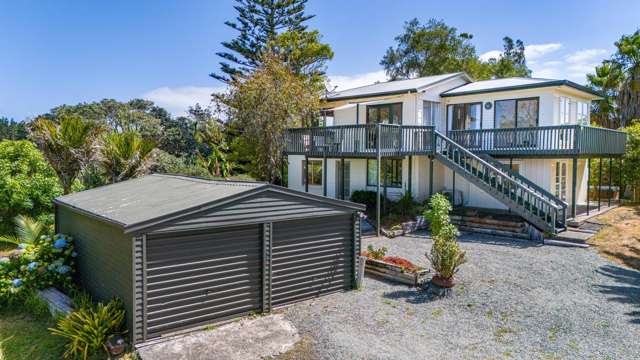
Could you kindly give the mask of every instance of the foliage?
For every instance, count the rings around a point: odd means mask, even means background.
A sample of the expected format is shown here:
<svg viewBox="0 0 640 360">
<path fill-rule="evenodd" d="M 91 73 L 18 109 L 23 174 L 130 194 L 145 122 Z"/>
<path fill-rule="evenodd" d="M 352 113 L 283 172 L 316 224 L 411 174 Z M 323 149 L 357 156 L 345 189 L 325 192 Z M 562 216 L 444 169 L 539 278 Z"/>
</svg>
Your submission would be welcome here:
<svg viewBox="0 0 640 360">
<path fill-rule="evenodd" d="M 429 201 L 430 208 L 425 212 L 425 216 L 430 222 L 430 229 L 433 240 L 433 244 L 430 253 L 425 255 L 430 261 L 433 268 L 440 277 L 444 279 L 450 279 L 456 274 L 462 264 L 466 262 L 465 252 L 460 249 L 455 238 L 458 236 L 458 230 L 454 225 L 450 223 L 449 213 L 452 209 L 451 205 L 447 198 L 442 194 L 435 194 Z"/>
<path fill-rule="evenodd" d="M 421 270 L 423 269 L 419 267 L 414 264 L 410 261 L 404 258 L 395 256 L 384 256 L 381 260 L 384 262 L 396 265 L 401 267 L 403 271 L 408 272 L 416 272 Z"/>
<path fill-rule="evenodd" d="M 238 4 L 234 8 L 239 12 L 236 21 L 228 21 L 224 23 L 239 33 L 236 38 L 222 44 L 228 51 L 216 53 L 224 60 L 220 64 L 222 74 L 211 74 L 212 77 L 225 82 L 229 82 L 238 78 L 247 76 L 253 71 L 261 66 L 263 61 L 262 53 L 269 52 L 268 44 L 275 40 L 279 32 L 287 31 L 296 32 L 306 32 L 305 22 L 314 16 L 304 14 L 306 0 L 276 0 L 272 1 L 256 0 L 236 0 Z"/>
<path fill-rule="evenodd" d="M 30 133 L 31 138 L 43 152 L 49 163 L 55 171 L 62 185 L 65 194 L 70 193 L 73 184 L 82 169 L 94 156 L 95 141 L 104 129 L 97 123 L 85 120 L 80 116 L 72 114 L 62 114 L 52 119 L 45 117 L 38 118 L 31 124 Z"/>
<path fill-rule="evenodd" d="M 214 94 L 214 98 L 220 110 L 224 111 L 229 122 L 235 123 L 241 131 L 240 136 L 244 138 L 245 145 L 250 145 L 244 150 L 251 155 L 251 174 L 258 178 L 273 183 L 279 180 L 280 169 L 283 165 L 284 133 L 287 128 L 305 126 L 319 111 L 322 88 L 307 77 L 294 74 L 279 56 L 270 53 L 263 56 L 262 65 L 250 76 L 229 82 L 229 92 Z"/>
<path fill-rule="evenodd" d="M 18 214 L 29 215 L 37 218 L 52 211 L 52 205 L 51 200 L 62 193 L 56 174 L 33 144 L 25 140 L 17 141 L 5 140 L 0 142 L 0 205 L 0 233 L 10 233 L 13 226 L 13 220 Z"/>
<path fill-rule="evenodd" d="M 593 102 L 593 110 L 589 119 L 597 125 L 609 128 L 619 128 L 619 110 L 616 101 L 620 84 L 623 78 L 623 74 L 620 68 L 613 61 L 605 60 L 600 66 L 596 66 L 594 74 L 587 74 L 587 78 L 591 86 L 603 94 L 603 98 Z"/>
<path fill-rule="evenodd" d="M 188 176 L 203 177 L 209 177 L 210 175 L 206 169 L 196 164 L 196 162 L 192 158 L 175 156 L 160 150 L 156 155 L 155 160 L 151 166 L 150 171 L 154 173 L 176 174 Z"/>
<path fill-rule="evenodd" d="M 388 48 L 380 63 L 384 67 L 388 77 L 393 80 L 464 71 L 476 80 L 517 76 L 530 77 L 531 72 L 526 65 L 523 42 L 519 40 L 514 41 L 509 37 L 503 37 L 504 52 L 497 58 L 490 59 L 485 62 L 479 59 L 474 46 L 471 42 L 473 35 L 466 33 L 458 33 L 457 29 L 449 26 L 441 20 L 433 19 L 428 20 L 426 24 L 422 24 L 415 18 L 405 23 L 403 33 L 395 38 L 396 46 Z"/>
<path fill-rule="evenodd" d="M 366 205 L 368 213 L 374 213 L 376 209 L 376 192 L 374 191 L 361 190 L 357 190 L 352 192 L 351 197 L 352 202 L 358 203 Z"/>
<path fill-rule="evenodd" d="M 16 227 L 15 229 L 16 235 L 0 235 L 0 242 L 5 242 L 12 243 L 17 245 L 22 243 L 27 244 L 35 244 L 45 232 L 47 230 L 45 224 L 26 215 L 19 215 L 14 218 L 14 220 Z"/>
<path fill-rule="evenodd" d="M 73 287 L 72 279 L 75 269 L 75 252 L 72 238 L 61 234 L 53 236 L 44 235 L 36 244 L 23 244 L 24 251 L 18 256 L 11 257 L 8 262 L 0 263 L 0 302 L 10 301 L 14 298 L 19 297 L 22 292 L 50 287 L 56 287 L 63 290 Z"/>
<path fill-rule="evenodd" d="M 625 154 L 623 158 L 624 164 L 623 168 L 624 180 L 625 183 L 636 187 L 636 190 L 640 185 L 640 162 L 640 120 L 637 120 L 629 126 L 623 129 L 627 134 L 628 138 Z"/>
<path fill-rule="evenodd" d="M 138 133 L 134 131 L 126 131 L 121 133 L 116 132 L 112 132 L 104 134 L 99 141 L 99 148 L 97 156 L 97 161 L 107 181 L 113 183 L 125 180 L 148 173 L 150 166 L 154 159 L 156 144 L 154 140 L 145 139 Z"/>
<path fill-rule="evenodd" d="M 26 139 L 27 135 L 26 127 L 23 122 L 17 122 L 12 119 L 9 119 L 5 117 L 0 117 L 0 140 L 21 140 Z"/>
<path fill-rule="evenodd" d="M 321 34 L 316 30 L 312 31 L 286 31 L 276 36 L 274 40 L 267 45 L 274 53 L 279 55 L 295 74 L 303 75 L 309 78 L 313 83 L 321 83 L 324 81 L 327 61 L 332 59 L 334 54 L 328 44 L 321 43 Z"/>
<path fill-rule="evenodd" d="M 218 122 L 214 120 L 210 120 L 205 123 L 200 124 L 195 133 L 195 138 L 204 150 L 199 150 L 197 157 L 197 164 L 208 171 L 210 175 L 219 177 L 221 176 L 226 177 L 231 175 L 231 164 L 226 157 L 229 150 L 222 125 Z"/>
<path fill-rule="evenodd" d="M 87 359 L 91 355 L 103 351 L 108 355 L 108 349 L 105 342 L 111 337 L 123 333 L 123 326 L 125 315 L 125 311 L 121 300 L 115 299 L 106 304 L 100 303 L 95 305 L 91 304 L 87 304 L 83 307 L 58 320 L 56 327 L 49 329 L 52 334 L 60 336 L 67 340 L 65 357 L 73 359 L 82 356 L 83 359 Z"/>
<path fill-rule="evenodd" d="M 410 191 L 405 191 L 402 196 L 398 201 L 392 202 L 390 206 L 390 212 L 398 214 L 403 217 L 416 215 L 416 211 L 419 206 L 419 203 L 415 201 Z"/>
<path fill-rule="evenodd" d="M 371 244 L 367 246 L 367 256 L 373 259 L 377 260 L 381 260 L 385 256 L 387 252 L 387 248 L 385 247 L 381 247 L 375 250 Z"/>
</svg>

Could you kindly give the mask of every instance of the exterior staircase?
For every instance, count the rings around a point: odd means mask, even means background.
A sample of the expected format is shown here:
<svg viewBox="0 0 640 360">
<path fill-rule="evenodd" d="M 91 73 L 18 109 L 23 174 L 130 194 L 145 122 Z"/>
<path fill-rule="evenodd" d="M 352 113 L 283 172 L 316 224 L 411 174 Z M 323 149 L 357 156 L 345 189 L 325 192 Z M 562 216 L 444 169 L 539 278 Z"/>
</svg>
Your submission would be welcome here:
<svg viewBox="0 0 640 360">
<path fill-rule="evenodd" d="M 560 200 L 521 175 L 505 169 L 494 160 L 485 159 L 473 153 L 451 139 L 435 130 L 435 155 L 436 159 L 473 184 L 492 196 L 536 228 L 542 232 L 554 234 L 566 230 L 566 204 Z"/>
</svg>

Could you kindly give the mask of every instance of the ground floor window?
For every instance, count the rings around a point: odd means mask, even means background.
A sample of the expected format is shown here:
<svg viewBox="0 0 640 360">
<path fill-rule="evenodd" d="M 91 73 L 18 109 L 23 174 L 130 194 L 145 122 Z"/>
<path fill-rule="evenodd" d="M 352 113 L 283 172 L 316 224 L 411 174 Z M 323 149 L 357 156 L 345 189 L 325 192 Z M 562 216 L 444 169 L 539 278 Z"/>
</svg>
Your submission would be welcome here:
<svg viewBox="0 0 640 360">
<path fill-rule="evenodd" d="M 382 159 L 381 170 L 381 179 L 383 180 L 382 184 L 388 187 L 395 187 L 399 188 L 402 187 L 402 159 Z M 371 159 L 367 159 L 367 186 L 376 186 L 377 184 L 376 174 L 377 166 L 377 160 Z"/>
<path fill-rule="evenodd" d="M 305 165 L 309 167 L 308 168 L 308 178 L 306 179 L 309 185 L 322 185 L 322 176 L 323 178 L 322 170 L 323 172 L 322 165 L 322 160 L 309 160 L 306 164 L 304 159 L 302 162 L 302 169 L 303 173 L 301 177 L 303 181 L 302 184 L 305 185 Z"/>
<path fill-rule="evenodd" d="M 555 169 L 555 196 L 559 198 L 564 201 L 568 200 L 567 199 L 567 162 L 563 161 L 556 161 L 554 165 Z"/>
</svg>

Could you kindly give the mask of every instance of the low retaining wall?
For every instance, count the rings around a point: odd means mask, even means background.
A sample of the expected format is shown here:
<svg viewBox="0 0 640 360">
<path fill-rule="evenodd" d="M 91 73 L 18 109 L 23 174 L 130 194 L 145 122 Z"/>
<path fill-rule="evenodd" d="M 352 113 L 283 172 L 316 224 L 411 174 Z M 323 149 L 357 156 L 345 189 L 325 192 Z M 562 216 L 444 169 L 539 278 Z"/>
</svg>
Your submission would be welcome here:
<svg viewBox="0 0 640 360">
<path fill-rule="evenodd" d="M 416 272 L 409 272 L 397 265 L 369 258 L 366 259 L 365 272 L 371 274 L 395 281 L 412 286 L 420 286 L 429 280 L 428 276 L 430 271 L 427 269 Z"/>
</svg>

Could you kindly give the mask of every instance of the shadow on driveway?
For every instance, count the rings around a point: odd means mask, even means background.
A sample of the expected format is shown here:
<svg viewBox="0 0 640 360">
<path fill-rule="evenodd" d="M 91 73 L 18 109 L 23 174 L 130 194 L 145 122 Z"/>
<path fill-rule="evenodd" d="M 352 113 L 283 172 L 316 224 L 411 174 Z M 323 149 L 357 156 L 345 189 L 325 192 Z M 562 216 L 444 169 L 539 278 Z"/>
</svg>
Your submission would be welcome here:
<svg viewBox="0 0 640 360">
<path fill-rule="evenodd" d="M 626 313 L 630 318 L 630 322 L 634 324 L 640 324 L 640 272 L 611 265 L 605 265 L 596 270 L 598 274 L 605 276 L 616 281 L 619 285 L 594 285 L 599 291 L 607 296 L 610 301 L 631 305 L 635 310 Z"/>
</svg>

